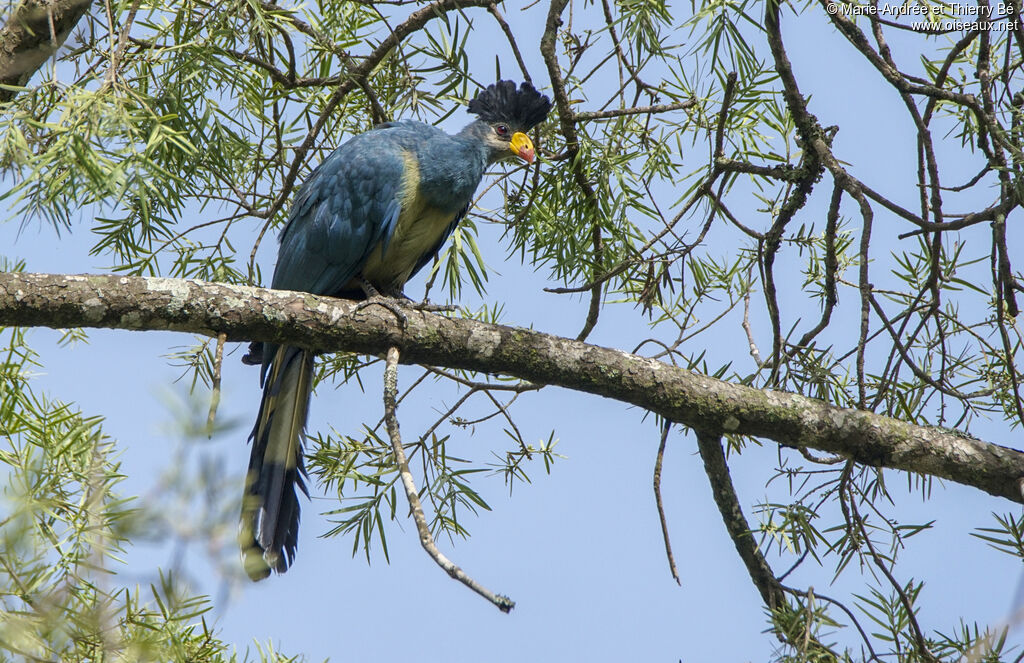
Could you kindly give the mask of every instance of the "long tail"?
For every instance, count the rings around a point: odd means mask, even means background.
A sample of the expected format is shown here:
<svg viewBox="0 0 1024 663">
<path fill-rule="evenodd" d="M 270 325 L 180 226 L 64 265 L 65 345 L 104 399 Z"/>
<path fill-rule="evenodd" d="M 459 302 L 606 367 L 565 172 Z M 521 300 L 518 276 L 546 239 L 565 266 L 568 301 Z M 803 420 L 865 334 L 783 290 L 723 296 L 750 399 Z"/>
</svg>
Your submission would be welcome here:
<svg viewBox="0 0 1024 663">
<path fill-rule="evenodd" d="M 313 354 L 294 347 L 268 345 L 263 348 L 270 360 L 269 366 L 264 362 L 263 382 L 264 390 L 258 417 L 251 436 L 252 448 L 241 512 L 239 538 L 245 570 L 252 580 L 256 581 L 266 578 L 272 569 L 280 573 L 285 572 L 295 557 L 300 511 L 296 485 L 308 498 L 308 491 L 305 485 L 302 443 L 312 387 Z"/>
</svg>

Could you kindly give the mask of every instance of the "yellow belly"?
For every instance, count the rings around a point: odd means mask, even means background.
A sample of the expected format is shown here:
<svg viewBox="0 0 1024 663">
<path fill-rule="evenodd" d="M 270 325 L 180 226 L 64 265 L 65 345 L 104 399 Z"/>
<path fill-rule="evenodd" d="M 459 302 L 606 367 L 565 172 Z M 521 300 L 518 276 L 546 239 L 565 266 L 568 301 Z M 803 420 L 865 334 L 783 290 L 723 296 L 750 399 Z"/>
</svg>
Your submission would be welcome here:
<svg viewBox="0 0 1024 663">
<path fill-rule="evenodd" d="M 382 252 L 382 245 L 378 245 L 371 253 L 362 271 L 362 276 L 377 288 L 392 292 L 400 291 L 423 256 L 432 251 L 447 228 L 454 219 L 455 215 L 433 209 L 424 209 L 422 205 L 414 205 L 409 210 L 404 204 L 393 234 L 386 250 Z"/>
<path fill-rule="evenodd" d="M 362 270 L 360 275 L 377 289 L 392 294 L 399 293 L 420 260 L 435 248 L 444 232 L 455 218 L 455 213 L 442 211 L 427 205 L 420 191 L 420 175 L 419 164 L 414 154 L 407 151 L 403 154 L 404 162 L 403 180 L 399 196 L 401 211 L 394 230 L 385 250 L 379 245 L 373 249 Z"/>
</svg>

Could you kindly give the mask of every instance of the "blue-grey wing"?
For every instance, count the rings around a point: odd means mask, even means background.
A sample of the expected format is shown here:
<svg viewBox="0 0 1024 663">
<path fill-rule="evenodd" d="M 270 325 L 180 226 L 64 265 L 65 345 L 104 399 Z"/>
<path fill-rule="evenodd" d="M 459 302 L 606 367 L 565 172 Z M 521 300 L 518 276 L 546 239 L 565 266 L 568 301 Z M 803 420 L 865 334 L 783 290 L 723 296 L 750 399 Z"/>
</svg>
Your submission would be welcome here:
<svg viewBox="0 0 1024 663">
<path fill-rule="evenodd" d="M 339 291 L 363 266 L 375 245 L 392 234 L 401 210 L 400 197 L 404 172 L 403 152 L 393 143 L 376 132 L 370 132 L 356 137 L 336 150 L 316 168 L 298 193 L 281 236 L 278 260 L 272 283 L 273 288 L 332 295 Z"/>
</svg>

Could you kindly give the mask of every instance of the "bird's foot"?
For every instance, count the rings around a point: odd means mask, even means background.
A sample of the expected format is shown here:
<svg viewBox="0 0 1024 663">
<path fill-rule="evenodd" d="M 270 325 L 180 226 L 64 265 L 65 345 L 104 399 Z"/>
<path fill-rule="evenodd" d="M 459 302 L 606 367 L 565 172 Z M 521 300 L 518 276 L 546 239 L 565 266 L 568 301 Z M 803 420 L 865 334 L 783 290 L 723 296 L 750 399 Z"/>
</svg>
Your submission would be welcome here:
<svg viewBox="0 0 1024 663">
<path fill-rule="evenodd" d="M 367 299 L 383 297 L 382 293 L 369 281 L 363 277 L 359 276 L 357 280 L 367 298 Z"/>
<path fill-rule="evenodd" d="M 400 309 L 409 306 L 409 300 L 390 297 L 378 293 L 371 295 L 365 300 L 357 304 L 353 312 L 357 312 L 374 305 L 378 305 L 387 309 L 394 314 L 403 329 L 406 327 L 408 320 L 406 313 Z"/>
<path fill-rule="evenodd" d="M 367 298 L 355 306 L 354 313 L 373 305 L 379 305 L 391 311 L 399 321 L 400 325 L 403 329 L 406 328 L 408 317 L 400 308 L 408 305 L 409 301 L 400 291 L 397 296 L 390 294 L 386 295 L 381 293 L 378 289 L 365 278 L 359 277 L 358 281 Z"/>
<path fill-rule="evenodd" d="M 407 316 L 402 309 L 430 312 L 453 312 L 457 310 L 457 305 L 435 305 L 426 300 L 419 302 L 414 302 L 401 291 L 383 293 L 374 286 L 368 280 L 360 278 L 359 283 L 368 298 L 356 306 L 355 311 L 359 311 L 371 305 L 376 304 L 384 307 L 391 311 L 399 320 L 404 328 L 407 322 Z"/>
</svg>

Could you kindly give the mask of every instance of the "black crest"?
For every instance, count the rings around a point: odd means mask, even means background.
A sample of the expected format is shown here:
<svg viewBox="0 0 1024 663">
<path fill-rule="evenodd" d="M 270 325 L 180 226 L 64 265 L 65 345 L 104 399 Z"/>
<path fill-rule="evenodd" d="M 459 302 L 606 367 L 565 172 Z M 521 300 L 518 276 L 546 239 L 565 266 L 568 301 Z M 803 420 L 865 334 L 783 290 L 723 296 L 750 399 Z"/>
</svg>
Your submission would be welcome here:
<svg viewBox="0 0 1024 663">
<path fill-rule="evenodd" d="M 526 131 L 543 121 L 552 106 L 547 96 L 541 95 L 529 82 L 523 82 L 518 89 L 513 81 L 501 80 L 480 91 L 469 103 L 467 112 L 477 114 L 484 122 L 505 122 Z"/>
</svg>

